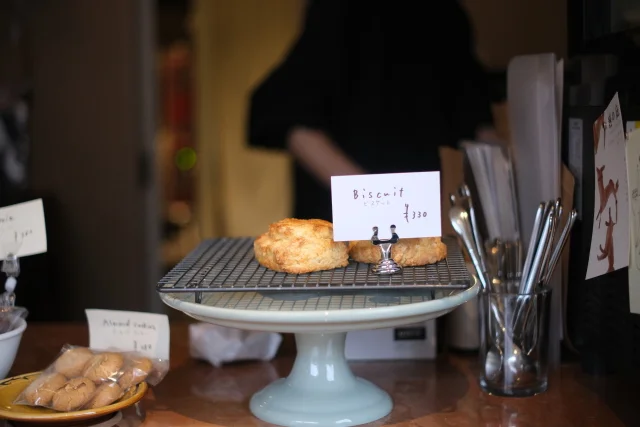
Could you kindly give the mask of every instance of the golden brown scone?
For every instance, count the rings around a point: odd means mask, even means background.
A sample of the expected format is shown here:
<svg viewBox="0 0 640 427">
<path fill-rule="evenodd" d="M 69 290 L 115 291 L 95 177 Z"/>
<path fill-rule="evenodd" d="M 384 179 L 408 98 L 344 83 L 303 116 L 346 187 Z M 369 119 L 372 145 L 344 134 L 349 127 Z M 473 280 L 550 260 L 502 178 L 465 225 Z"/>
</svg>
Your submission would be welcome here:
<svg viewBox="0 0 640 427">
<path fill-rule="evenodd" d="M 118 382 L 123 390 L 126 390 L 144 381 L 151 372 L 153 368 L 151 360 L 144 357 L 132 357 L 126 361 L 124 371 Z"/>
<path fill-rule="evenodd" d="M 55 371 L 69 378 L 73 378 L 81 375 L 87 362 L 95 355 L 87 348 L 80 347 L 76 348 L 73 348 L 66 351 L 57 359 L 54 365 Z"/>
<path fill-rule="evenodd" d="M 428 238 L 413 238 L 401 239 L 391 247 L 391 257 L 397 264 L 404 267 L 409 266 L 418 266 L 435 263 L 444 259 L 447 255 L 447 248 L 438 236 Z M 351 258 L 356 261 L 370 264 L 379 262 L 381 258 L 381 252 L 379 247 L 374 245 L 369 240 L 365 241 L 349 242 L 349 253 Z"/>
<path fill-rule="evenodd" d="M 49 405 L 56 391 L 63 387 L 68 379 L 65 376 L 56 372 L 46 374 L 42 374 L 37 378 L 24 390 L 23 395 L 24 400 L 29 404 L 32 405 L 44 406 Z"/>
<path fill-rule="evenodd" d="M 80 377 L 69 380 L 63 387 L 56 391 L 53 397 L 51 407 L 56 410 L 64 412 L 73 411 L 85 405 L 92 397 L 96 389 L 96 387 L 90 379 L 83 377 Z"/>
<path fill-rule="evenodd" d="M 98 385 L 111 379 L 115 379 L 123 366 L 124 362 L 123 356 L 118 353 L 106 352 L 95 355 L 87 364 L 83 373 L 84 377 L 88 378 Z"/>
<path fill-rule="evenodd" d="M 270 225 L 269 231 L 257 238 L 254 243 L 254 250 L 257 261 L 266 268 L 277 271 L 295 274 L 299 274 L 348 266 L 348 244 L 344 242 L 333 242 L 333 223 L 318 219 L 303 220 L 299 219 L 284 219 Z"/>
<path fill-rule="evenodd" d="M 105 383 L 98 387 L 94 395 L 84 407 L 86 409 L 94 409 L 103 407 L 111 404 L 122 397 L 124 393 L 121 387 L 117 383 L 113 382 Z"/>
</svg>

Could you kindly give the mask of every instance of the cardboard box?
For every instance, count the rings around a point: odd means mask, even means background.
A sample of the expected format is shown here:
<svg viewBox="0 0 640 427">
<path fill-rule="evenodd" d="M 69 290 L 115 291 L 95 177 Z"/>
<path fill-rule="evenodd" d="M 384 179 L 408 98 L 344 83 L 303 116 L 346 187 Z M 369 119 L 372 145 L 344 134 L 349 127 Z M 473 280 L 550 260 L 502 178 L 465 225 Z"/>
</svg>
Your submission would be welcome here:
<svg viewBox="0 0 640 427">
<path fill-rule="evenodd" d="M 345 352 L 347 360 L 415 360 L 436 359 L 436 319 L 426 322 L 392 328 L 349 332 L 347 335 Z"/>
</svg>

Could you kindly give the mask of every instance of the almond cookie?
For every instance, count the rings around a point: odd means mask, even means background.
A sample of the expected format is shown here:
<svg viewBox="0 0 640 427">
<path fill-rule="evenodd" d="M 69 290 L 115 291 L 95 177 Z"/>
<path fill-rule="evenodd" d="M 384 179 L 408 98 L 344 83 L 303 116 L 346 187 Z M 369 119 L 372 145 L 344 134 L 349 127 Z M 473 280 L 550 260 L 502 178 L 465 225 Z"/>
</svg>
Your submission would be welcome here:
<svg viewBox="0 0 640 427">
<path fill-rule="evenodd" d="M 105 352 L 96 355 L 91 358 L 85 367 L 83 374 L 84 377 L 88 378 L 98 385 L 106 381 L 115 379 L 123 366 L 124 362 L 123 356 L 121 354 L 109 352 Z"/>
<path fill-rule="evenodd" d="M 87 348 L 80 347 L 76 348 L 73 348 L 66 351 L 57 359 L 54 365 L 54 368 L 56 372 L 60 373 L 68 378 L 73 378 L 82 375 L 86 364 L 95 355 Z"/>
<path fill-rule="evenodd" d="M 391 258 L 399 265 L 404 267 L 411 266 L 418 266 L 432 264 L 442 260 L 447 257 L 447 247 L 438 236 L 429 238 L 411 238 L 401 239 L 391 247 Z M 380 261 L 381 257 L 381 252 L 379 247 L 368 241 L 357 241 L 349 243 L 349 254 L 354 261 L 372 264 Z"/>
<path fill-rule="evenodd" d="M 263 266 L 274 271 L 299 274 L 348 266 L 348 246 L 346 242 L 334 242 L 333 237 L 333 226 L 330 222 L 318 219 L 303 220 L 290 218 L 271 224 L 268 231 L 257 238 L 254 243 L 254 253 L 257 261 Z"/>
<path fill-rule="evenodd" d="M 123 390 L 127 390 L 131 387 L 143 382 L 151 372 L 153 368 L 151 360 L 144 357 L 132 357 L 126 362 L 123 374 L 118 381 Z"/>
<path fill-rule="evenodd" d="M 45 406 L 49 405 L 56 391 L 63 387 L 67 381 L 66 377 L 59 373 L 55 372 L 47 374 L 42 374 L 31 383 L 23 392 L 23 397 L 26 402 L 31 405 Z"/>
<path fill-rule="evenodd" d="M 90 379 L 83 377 L 79 377 L 68 381 L 63 387 L 56 391 L 53 397 L 51 407 L 57 411 L 66 412 L 73 411 L 85 405 L 92 397 L 96 390 L 96 386 Z"/>
<path fill-rule="evenodd" d="M 117 383 L 111 382 L 107 382 L 98 387 L 96 391 L 93 396 L 85 406 L 85 409 L 94 409 L 103 407 L 109 405 L 122 397 L 124 393 L 121 387 Z"/>
</svg>

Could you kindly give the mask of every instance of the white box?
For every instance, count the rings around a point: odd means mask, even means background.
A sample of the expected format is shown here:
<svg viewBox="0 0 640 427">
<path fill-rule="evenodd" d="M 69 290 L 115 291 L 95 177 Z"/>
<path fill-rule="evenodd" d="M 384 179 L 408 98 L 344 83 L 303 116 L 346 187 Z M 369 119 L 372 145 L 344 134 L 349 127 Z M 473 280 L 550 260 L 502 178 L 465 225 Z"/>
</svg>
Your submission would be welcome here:
<svg viewBox="0 0 640 427">
<path fill-rule="evenodd" d="M 345 354 L 348 360 L 405 360 L 410 359 L 414 360 L 435 359 L 436 355 L 436 319 L 430 321 L 409 325 L 375 330 L 353 331 L 347 334 Z"/>
</svg>

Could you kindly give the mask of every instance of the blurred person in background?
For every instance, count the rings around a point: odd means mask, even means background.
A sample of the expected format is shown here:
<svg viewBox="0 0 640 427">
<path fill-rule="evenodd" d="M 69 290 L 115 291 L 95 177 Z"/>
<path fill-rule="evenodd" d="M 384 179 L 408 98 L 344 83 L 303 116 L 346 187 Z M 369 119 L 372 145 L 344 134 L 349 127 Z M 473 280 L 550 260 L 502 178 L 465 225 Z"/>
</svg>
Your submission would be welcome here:
<svg viewBox="0 0 640 427">
<path fill-rule="evenodd" d="M 440 146 L 456 146 L 462 139 L 483 139 L 481 132 L 490 133 L 492 122 L 487 76 L 475 55 L 471 27 L 465 12 L 456 0 L 423 3 L 410 0 L 310 0 L 303 31 L 286 57 L 253 92 L 249 116 L 249 143 L 254 146 L 289 150 L 295 161 L 295 217 L 331 219 L 330 176 L 368 173 L 394 173 L 440 170 L 439 150 Z"/>
</svg>

